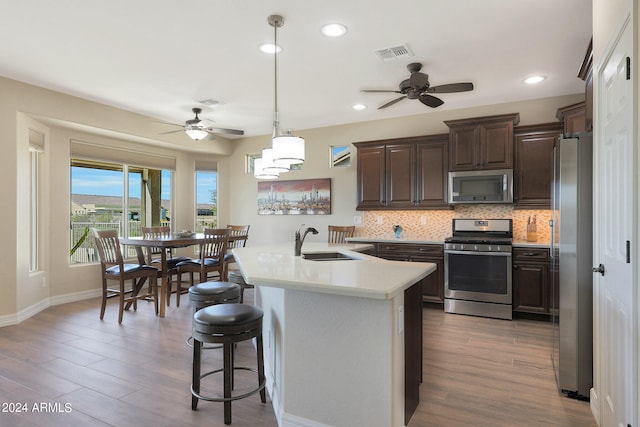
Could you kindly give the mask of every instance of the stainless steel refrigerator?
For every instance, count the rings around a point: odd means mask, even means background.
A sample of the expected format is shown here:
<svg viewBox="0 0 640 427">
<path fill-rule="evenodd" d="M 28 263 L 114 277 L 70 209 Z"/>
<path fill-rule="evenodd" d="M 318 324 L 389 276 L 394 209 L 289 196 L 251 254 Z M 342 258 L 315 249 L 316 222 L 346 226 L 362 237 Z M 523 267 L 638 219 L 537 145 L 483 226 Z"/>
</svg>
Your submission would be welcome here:
<svg viewBox="0 0 640 427">
<path fill-rule="evenodd" d="M 553 347 L 552 359 L 559 390 L 573 398 L 588 399 L 593 380 L 592 309 L 593 302 L 592 269 L 592 136 L 588 133 L 581 133 L 568 138 L 559 138 L 554 149 L 554 175 L 552 183 L 552 213 L 550 223 L 551 280 L 552 342 Z"/>
</svg>

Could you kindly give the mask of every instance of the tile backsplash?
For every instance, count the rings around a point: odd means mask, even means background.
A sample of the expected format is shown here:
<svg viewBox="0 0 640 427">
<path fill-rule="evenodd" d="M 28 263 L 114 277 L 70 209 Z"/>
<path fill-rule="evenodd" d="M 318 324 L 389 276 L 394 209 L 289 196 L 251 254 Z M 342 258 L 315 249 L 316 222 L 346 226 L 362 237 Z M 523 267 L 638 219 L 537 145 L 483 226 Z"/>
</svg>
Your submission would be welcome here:
<svg viewBox="0 0 640 427">
<path fill-rule="evenodd" d="M 363 225 L 357 228 L 356 236 L 360 237 L 383 238 L 394 238 L 393 225 L 399 225 L 403 227 L 402 238 L 409 239 L 441 241 L 452 234 L 452 218 L 476 218 L 480 219 L 501 218 L 513 218 L 513 234 L 514 242 L 521 242 L 526 241 L 527 233 L 527 224 L 530 218 L 536 218 L 537 230 L 537 241 L 532 243 L 544 244 L 549 242 L 549 221 L 551 214 L 551 210 L 525 210 L 515 209 L 510 205 L 460 205 L 451 210 L 427 210 L 365 211 L 363 217 Z"/>
</svg>

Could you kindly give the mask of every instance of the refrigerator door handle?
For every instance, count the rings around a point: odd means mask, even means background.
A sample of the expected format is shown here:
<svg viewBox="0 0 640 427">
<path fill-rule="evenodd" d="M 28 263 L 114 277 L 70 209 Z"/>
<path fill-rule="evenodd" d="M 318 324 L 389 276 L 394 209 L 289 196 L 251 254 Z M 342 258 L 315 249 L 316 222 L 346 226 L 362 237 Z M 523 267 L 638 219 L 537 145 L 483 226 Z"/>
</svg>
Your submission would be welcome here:
<svg viewBox="0 0 640 427">
<path fill-rule="evenodd" d="M 550 219 L 549 221 L 550 231 L 550 237 L 549 256 L 552 257 L 553 257 L 553 247 L 554 227 L 554 220 Z"/>
</svg>

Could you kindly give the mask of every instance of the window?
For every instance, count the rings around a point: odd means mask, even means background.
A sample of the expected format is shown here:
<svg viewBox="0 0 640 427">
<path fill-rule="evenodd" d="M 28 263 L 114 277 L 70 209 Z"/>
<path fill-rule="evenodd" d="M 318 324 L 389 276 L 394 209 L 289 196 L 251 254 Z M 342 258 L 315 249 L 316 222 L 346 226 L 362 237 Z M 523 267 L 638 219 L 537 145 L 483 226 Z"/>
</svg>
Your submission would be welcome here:
<svg viewBox="0 0 640 427">
<path fill-rule="evenodd" d="M 195 179 L 196 197 L 196 211 L 195 232 L 202 232 L 207 227 L 217 228 L 217 173 L 212 171 L 197 171 Z"/>
<path fill-rule="evenodd" d="M 42 148 L 37 145 L 31 145 L 29 155 L 30 155 L 29 186 L 29 214 L 30 228 L 29 243 L 30 247 L 29 268 L 30 273 L 40 270 L 41 222 L 40 214 L 41 180 L 41 162 Z"/>
<path fill-rule="evenodd" d="M 171 171 L 116 164 L 82 160 L 71 160 L 71 227 L 70 242 L 72 263 L 82 263 L 99 262 L 91 234 L 91 228 L 104 229 L 117 229 L 120 236 L 140 236 L 142 226 L 163 225 L 170 225 L 171 191 Z M 135 251 L 127 251 L 127 256 L 135 256 Z"/>
</svg>

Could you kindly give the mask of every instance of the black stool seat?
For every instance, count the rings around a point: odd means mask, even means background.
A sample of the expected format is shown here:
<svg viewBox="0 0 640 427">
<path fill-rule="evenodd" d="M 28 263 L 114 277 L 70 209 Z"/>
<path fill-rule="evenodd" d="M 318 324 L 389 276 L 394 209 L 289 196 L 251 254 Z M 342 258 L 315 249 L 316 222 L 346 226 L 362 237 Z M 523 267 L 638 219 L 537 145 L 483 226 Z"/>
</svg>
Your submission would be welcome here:
<svg viewBox="0 0 640 427">
<path fill-rule="evenodd" d="M 205 307 L 195 312 L 193 319 L 192 333 L 193 337 L 193 366 L 191 391 L 192 397 L 192 410 L 197 409 L 198 399 L 219 402 L 224 402 L 224 424 L 231 424 L 231 401 L 247 397 L 256 393 L 260 392 L 262 404 L 266 402 L 264 365 L 263 354 L 262 323 L 264 314 L 262 310 L 254 306 L 233 303 L 231 304 L 221 304 Z M 234 367 L 233 356 L 235 343 L 248 340 L 256 337 L 257 370 L 245 367 Z M 204 343 L 217 343 L 223 345 L 223 368 L 201 374 L 201 350 Z M 258 387 L 241 395 L 232 395 L 232 390 L 234 385 L 233 372 L 237 369 L 252 371 L 258 373 Z M 204 396 L 200 394 L 200 383 L 203 378 L 219 372 L 223 372 L 224 378 L 224 384 L 223 397 Z"/>
<path fill-rule="evenodd" d="M 195 310 L 216 304 L 221 304 L 240 301 L 241 288 L 238 284 L 227 282 L 211 281 L 195 285 L 189 288 L 189 296 L 190 300 L 193 304 Z"/>
</svg>

